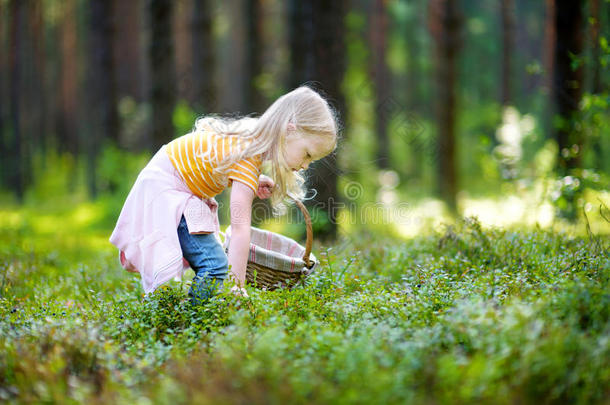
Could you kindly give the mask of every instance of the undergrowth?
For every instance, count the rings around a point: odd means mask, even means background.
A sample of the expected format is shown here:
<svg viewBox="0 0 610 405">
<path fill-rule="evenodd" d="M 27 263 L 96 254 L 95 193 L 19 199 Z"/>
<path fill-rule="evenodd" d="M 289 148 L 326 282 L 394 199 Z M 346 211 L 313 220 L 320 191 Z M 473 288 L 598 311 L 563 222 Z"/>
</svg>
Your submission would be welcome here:
<svg viewBox="0 0 610 405">
<path fill-rule="evenodd" d="M 581 237 L 541 229 L 523 230 L 485 229 L 473 218 L 435 234 L 405 241 L 364 233 L 317 253 L 322 264 L 306 283 L 289 290 L 265 292 L 249 288 L 249 299 L 220 294 L 201 307 L 190 307 L 187 298 L 189 280 L 170 283 L 144 298 L 137 279 L 118 268 L 115 252 L 62 244 L 61 238 L 43 249 L 33 249 L 24 230 L 0 229 L 0 317 L 0 400 L 11 402 L 104 402 L 205 403 L 508 403 L 608 403 L 610 392 L 610 265 L 607 238 Z"/>
</svg>

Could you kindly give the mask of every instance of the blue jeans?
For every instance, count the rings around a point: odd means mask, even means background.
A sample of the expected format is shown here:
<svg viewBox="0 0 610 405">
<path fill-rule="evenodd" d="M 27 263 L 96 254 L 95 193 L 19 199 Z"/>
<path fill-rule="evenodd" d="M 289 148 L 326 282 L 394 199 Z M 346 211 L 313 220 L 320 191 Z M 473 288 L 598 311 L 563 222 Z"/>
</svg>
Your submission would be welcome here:
<svg viewBox="0 0 610 405">
<path fill-rule="evenodd" d="M 214 234 L 190 234 L 188 230 L 184 216 L 182 216 L 178 229 L 178 235 L 183 255 L 188 262 L 195 273 L 189 293 L 191 304 L 199 304 L 207 300 L 214 295 L 217 289 L 221 287 L 228 274 L 228 259 L 221 245 Z"/>
</svg>

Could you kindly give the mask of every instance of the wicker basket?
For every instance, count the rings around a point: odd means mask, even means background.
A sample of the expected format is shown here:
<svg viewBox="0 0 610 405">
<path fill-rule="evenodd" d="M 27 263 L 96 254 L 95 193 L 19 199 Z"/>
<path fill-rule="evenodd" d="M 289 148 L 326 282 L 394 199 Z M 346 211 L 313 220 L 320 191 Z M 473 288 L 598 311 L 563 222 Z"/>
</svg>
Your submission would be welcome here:
<svg viewBox="0 0 610 405">
<path fill-rule="evenodd" d="M 246 268 L 246 280 L 257 288 L 268 290 L 273 290 L 280 287 L 291 288 L 314 271 L 319 262 L 311 252 L 313 235 L 310 215 L 304 205 L 299 200 L 294 201 L 301 210 L 305 219 L 307 234 L 306 246 L 304 247 L 292 239 L 276 233 L 253 227 L 251 229 L 251 239 L 249 256 Z M 225 233 L 224 247 L 227 252 L 230 241 L 231 230 L 229 225 Z"/>
</svg>

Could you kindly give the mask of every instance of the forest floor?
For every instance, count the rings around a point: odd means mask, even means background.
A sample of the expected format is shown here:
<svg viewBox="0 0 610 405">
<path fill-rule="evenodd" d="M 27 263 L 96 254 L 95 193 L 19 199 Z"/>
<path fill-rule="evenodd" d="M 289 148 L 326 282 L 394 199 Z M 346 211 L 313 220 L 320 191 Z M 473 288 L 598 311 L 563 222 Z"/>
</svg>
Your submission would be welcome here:
<svg viewBox="0 0 610 405">
<path fill-rule="evenodd" d="M 193 273 L 189 270 L 182 283 L 172 282 L 145 298 L 137 277 L 120 269 L 105 227 L 88 226 L 92 207 L 80 206 L 61 215 L 19 210 L 2 210 L 0 238 L 0 400 L 9 402 L 104 403 L 431 403 L 553 403 L 610 404 L 610 264 L 608 234 L 585 233 L 586 224 L 580 224 L 580 235 L 552 227 L 486 228 L 472 218 L 409 239 L 372 232 L 354 232 L 332 247 L 315 244 L 321 265 L 302 287 L 266 292 L 249 287 L 247 299 L 220 294 L 201 307 L 192 308 L 185 299 Z"/>
</svg>

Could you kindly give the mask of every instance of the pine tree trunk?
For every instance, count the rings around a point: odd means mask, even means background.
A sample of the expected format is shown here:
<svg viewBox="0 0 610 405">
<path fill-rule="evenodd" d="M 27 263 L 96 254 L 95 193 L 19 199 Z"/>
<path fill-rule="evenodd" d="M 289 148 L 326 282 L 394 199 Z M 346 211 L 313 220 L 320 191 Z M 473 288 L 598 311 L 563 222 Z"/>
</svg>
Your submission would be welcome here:
<svg viewBox="0 0 610 405">
<path fill-rule="evenodd" d="M 579 115 L 579 105 L 582 97 L 583 87 L 583 70 L 581 62 L 575 70 L 572 66 L 572 56 L 582 57 L 583 47 L 583 29 L 582 25 L 583 13 L 583 0 L 556 0 L 555 27 L 556 34 L 552 96 L 556 107 L 556 112 L 560 119 L 560 124 L 554 129 L 555 137 L 559 148 L 558 167 L 560 173 L 565 175 L 572 169 L 580 167 L 582 152 L 582 132 L 574 125 Z"/>
<path fill-rule="evenodd" d="M 216 64 L 215 49 L 212 31 L 212 25 L 213 21 L 212 12 L 212 5 L 210 0 L 193 0 L 192 27 L 192 47 L 193 69 L 192 75 L 193 81 L 193 98 L 195 105 L 202 106 L 205 112 L 212 112 L 218 107 L 214 68 Z"/>
<path fill-rule="evenodd" d="M 12 138 L 10 144 L 8 159 L 8 184 L 13 190 L 19 202 L 23 202 L 24 192 L 24 185 L 22 161 L 22 143 L 20 94 L 22 65 L 21 57 L 23 29 L 25 17 L 24 3 L 20 0 L 11 0 L 9 4 L 11 20 L 10 35 L 10 79 L 11 116 Z"/>
<path fill-rule="evenodd" d="M 409 63 L 407 64 L 405 98 L 406 105 L 408 110 L 418 115 L 426 115 L 425 105 L 421 101 L 425 95 L 422 89 L 422 70 L 420 64 L 421 56 L 423 50 L 418 39 L 421 35 L 425 34 L 422 29 L 419 19 L 421 15 L 425 15 L 425 4 L 420 0 L 413 1 L 414 15 L 405 24 L 404 34 L 406 39 L 405 42 L 405 54 L 407 55 Z"/>
<path fill-rule="evenodd" d="M 401 89 L 404 94 L 405 105 L 404 112 L 408 114 L 407 120 L 419 119 L 419 117 L 430 115 L 429 107 L 429 103 L 421 101 L 428 97 L 424 88 L 425 84 L 425 73 L 420 64 L 421 56 L 424 50 L 420 45 L 418 38 L 425 34 L 419 21 L 420 16 L 426 13 L 424 1 L 419 0 L 413 1 L 414 12 L 414 16 L 407 21 L 405 25 L 405 52 L 408 59 L 406 77 L 406 88 Z M 417 179 L 422 179 L 425 160 L 425 156 L 420 153 L 422 141 L 421 133 L 413 134 L 406 132 L 409 146 L 409 157 L 405 162 L 407 176 Z"/>
<path fill-rule="evenodd" d="M 288 82 L 289 91 L 295 88 L 304 82 L 313 69 L 309 61 L 312 57 L 311 52 L 308 52 L 313 41 L 313 37 L 310 26 L 305 21 L 311 21 L 312 5 L 310 2 L 302 2 L 298 0 L 290 0 L 287 8 L 288 14 L 288 25 L 290 56 L 290 64 Z"/>
<path fill-rule="evenodd" d="M 390 92 L 390 81 L 391 79 L 389 69 L 386 63 L 387 43 L 388 21 L 386 0 L 374 0 L 370 27 L 371 47 L 372 56 L 371 61 L 371 74 L 374 84 L 376 105 L 375 112 L 375 137 L 377 140 L 377 163 L 379 168 L 387 170 L 390 166 L 390 147 L 387 126 L 391 111 L 395 107 L 392 103 Z"/>
<path fill-rule="evenodd" d="M 172 30 L 173 0 L 149 0 L 148 7 L 150 18 L 151 37 L 149 46 L 150 82 L 151 86 L 150 93 L 150 98 L 152 109 L 152 150 L 155 151 L 174 138 L 174 130 L 172 118 L 176 99 L 175 70 L 175 61 Z"/>
<path fill-rule="evenodd" d="M 192 86 L 193 67 L 192 54 L 192 36 L 190 22 L 192 14 L 192 4 L 191 0 L 174 0 L 174 9 L 172 25 L 174 41 L 175 57 L 176 83 L 176 96 L 177 100 L 184 100 L 193 103 Z"/>
<path fill-rule="evenodd" d="M 544 131 L 547 135 L 552 133 L 552 117 L 554 113 L 553 88 L 554 65 L 556 36 L 555 27 L 555 0 L 545 0 L 545 32 L 544 47 L 542 51 L 544 62 L 544 70 L 545 74 L 544 81 L 544 88 L 548 98 L 547 107 L 544 115 L 543 122 Z"/>
<path fill-rule="evenodd" d="M 592 21 L 590 34 L 591 36 L 592 47 L 591 56 L 592 70 L 591 93 L 594 94 L 598 94 L 602 93 L 601 70 L 600 21 L 601 14 L 600 11 L 600 0 L 591 0 L 590 4 Z M 604 163 L 603 150 L 601 143 L 601 133 L 590 140 L 590 147 L 594 154 L 595 163 L 594 165 L 598 170 L 603 168 Z"/>
<path fill-rule="evenodd" d="M 38 136 L 36 129 L 38 122 L 39 99 L 38 95 L 40 91 L 36 84 L 37 74 L 37 67 L 35 63 L 35 52 L 33 20 L 36 6 L 36 2 L 32 0 L 22 0 L 21 30 L 20 35 L 21 37 L 19 53 L 20 63 L 20 82 L 18 86 L 20 109 L 22 112 L 20 119 L 20 128 L 21 140 L 20 144 L 21 152 L 21 164 L 23 186 L 25 190 L 32 181 L 32 173 L 33 147 Z M 25 110 L 26 115 L 22 115 Z"/>
<path fill-rule="evenodd" d="M 77 57 L 76 7 L 75 0 L 67 0 L 61 5 L 63 18 L 61 23 L 60 34 L 60 46 L 61 58 L 59 70 L 59 74 L 60 88 L 58 94 L 58 105 L 56 122 L 57 126 L 56 130 L 58 138 L 58 142 L 60 151 L 67 151 L 76 157 L 79 151 L 79 146 L 77 126 L 77 84 L 78 80 Z"/>
<path fill-rule="evenodd" d="M 263 96 L 256 83 L 257 78 L 261 75 L 263 68 L 263 4 L 261 0 L 246 0 L 247 36 L 247 55 L 245 78 L 245 91 L 246 97 L 247 111 L 262 114 L 266 106 L 266 101 Z"/>
<path fill-rule="evenodd" d="M 513 0 L 501 0 L 501 7 L 502 33 L 502 41 L 503 45 L 502 52 L 502 64 L 501 81 L 502 85 L 501 92 L 501 103 L 504 107 L 514 102 L 512 95 L 512 57 L 514 46 L 515 10 Z"/>
<path fill-rule="evenodd" d="M 246 61 L 248 41 L 247 34 L 247 20 L 246 9 L 244 0 L 225 0 L 223 4 L 231 28 L 228 31 L 224 39 L 224 46 L 222 50 L 222 59 L 219 63 L 221 70 L 221 75 L 222 89 L 219 93 L 221 104 L 220 110 L 230 111 L 232 113 L 247 113 L 246 100 L 244 96 L 244 90 L 246 87 Z"/>
<path fill-rule="evenodd" d="M 33 86 L 35 91 L 34 102 L 32 106 L 34 110 L 33 119 L 34 124 L 33 131 L 35 135 L 33 137 L 34 146 L 33 151 L 41 152 L 42 159 L 45 158 L 47 147 L 47 134 L 50 129 L 47 123 L 47 114 L 46 107 L 47 91 L 45 79 L 46 62 L 44 40 L 45 21 L 43 17 L 43 6 L 42 2 L 34 1 L 30 24 L 32 31 L 32 35 L 34 63 L 34 69 Z"/>
<path fill-rule="evenodd" d="M 138 102 L 144 101 L 146 97 L 144 68 L 146 63 L 146 59 L 141 40 L 143 13 L 143 5 L 141 1 L 135 0 L 130 1 L 120 0 L 112 0 L 113 19 L 115 30 L 113 38 L 113 59 L 115 75 L 117 99 L 127 96 Z"/>
<path fill-rule="evenodd" d="M 105 138 L 118 144 L 119 125 L 116 95 L 112 45 L 113 45 L 114 26 L 112 19 L 112 3 L 105 0 L 89 0 L 89 74 L 88 81 L 89 109 L 89 130 L 86 147 L 87 161 L 87 180 L 90 197 L 97 197 L 97 157 Z"/>
<path fill-rule="evenodd" d="M 318 0 L 311 2 L 292 0 L 289 5 L 289 26 L 291 71 L 289 79 L 290 87 L 294 88 L 309 81 L 315 81 L 336 109 L 342 120 L 345 115 L 345 102 L 341 88 L 345 67 L 344 20 L 346 12 L 346 5 L 344 0 L 329 2 Z M 335 153 L 313 164 L 308 172 L 308 188 L 317 190 L 317 196 L 309 202 L 319 208 L 329 219 L 328 226 L 318 230 L 316 236 L 322 239 L 331 239 L 337 236 L 337 218 L 338 200 L 337 185 L 338 171 Z"/>
<path fill-rule="evenodd" d="M 6 10 L 4 2 L 0 2 L 0 90 L 0 187 L 6 186 L 8 179 L 8 148 L 9 146 L 7 136 L 8 131 L 6 105 L 9 105 L 9 100 L 6 96 L 7 71 L 9 64 L 7 60 L 10 54 L 7 48 L 5 39 L 8 35 L 5 27 L 10 21 L 9 14 Z"/>
<path fill-rule="evenodd" d="M 344 120 L 346 109 L 345 98 L 341 88 L 345 71 L 346 63 L 344 32 L 344 23 L 347 6 L 344 0 L 329 2 L 322 0 L 317 0 L 313 9 L 314 37 L 313 43 L 315 67 L 315 80 L 318 81 L 339 114 L 340 119 Z M 338 174 L 337 155 L 333 153 L 312 165 L 309 185 L 318 192 L 315 201 L 320 202 L 326 206 L 330 225 L 327 232 L 319 233 L 319 238 L 335 239 L 337 235 L 337 214 L 339 199 L 337 187 Z"/>
<path fill-rule="evenodd" d="M 437 139 L 437 185 L 438 193 L 451 211 L 456 213 L 457 205 L 456 201 L 457 187 L 457 175 L 455 129 L 457 82 L 456 84 L 458 54 L 461 43 L 461 30 L 462 18 L 458 8 L 457 1 L 449 0 L 436 0 L 429 3 L 430 28 L 436 42 L 437 121 L 438 130 Z"/>
<path fill-rule="evenodd" d="M 592 22 L 591 26 L 592 64 L 592 77 L 591 92 L 594 94 L 600 94 L 602 91 L 600 61 L 600 0 L 591 0 L 591 14 Z"/>
<path fill-rule="evenodd" d="M 47 143 L 49 148 L 60 149 L 61 145 L 61 140 L 59 131 L 60 125 L 59 121 L 62 109 L 61 102 L 62 82 L 61 63 L 62 57 L 61 52 L 62 32 L 63 28 L 61 22 L 54 24 L 49 24 L 45 29 L 46 43 L 45 48 L 49 48 L 51 51 L 45 54 L 46 59 L 45 64 L 45 92 L 47 96 L 44 99 L 46 115 L 45 119 Z M 45 5 L 45 13 L 54 8 L 62 9 L 62 7 L 54 3 L 50 5 Z"/>
</svg>

